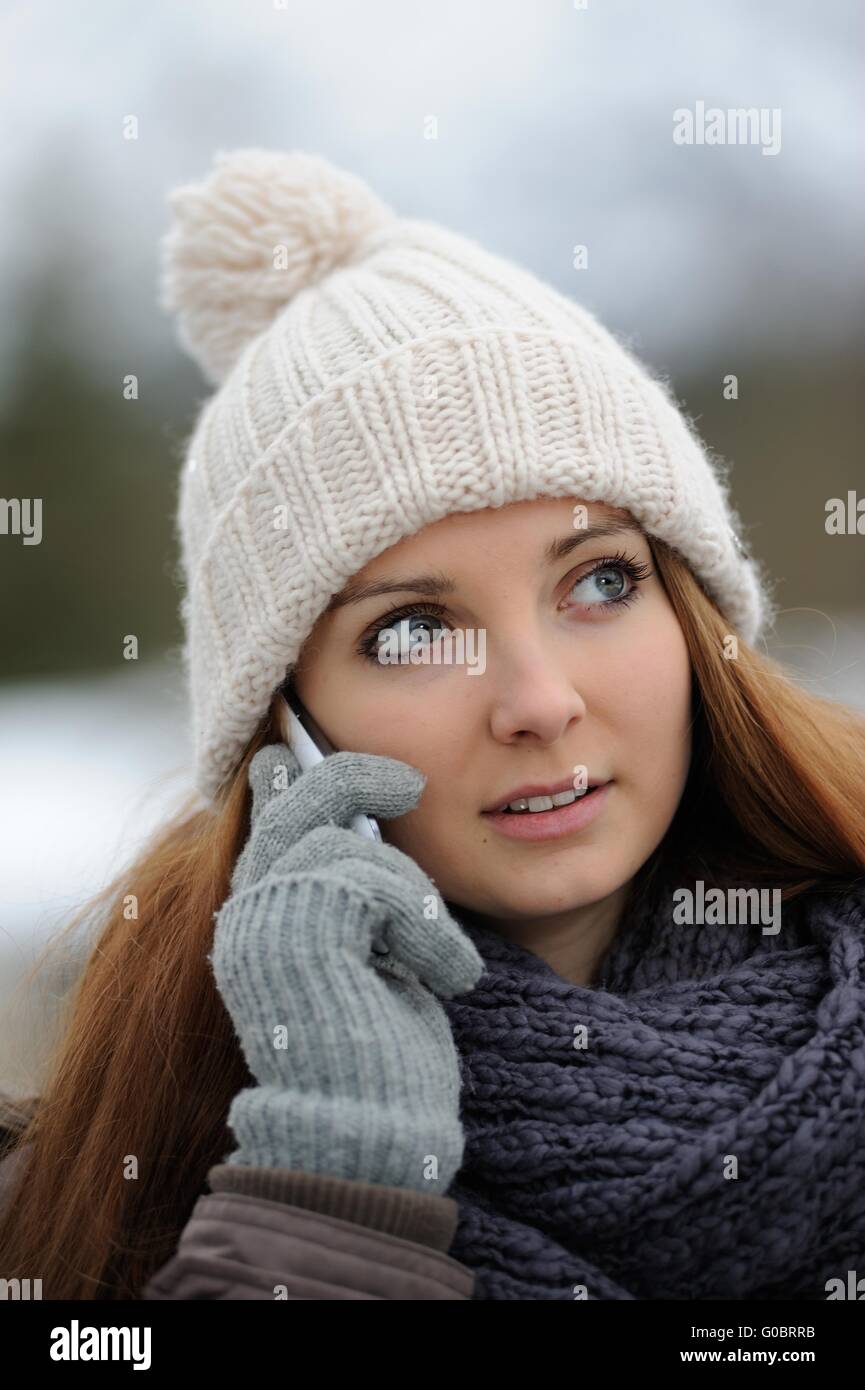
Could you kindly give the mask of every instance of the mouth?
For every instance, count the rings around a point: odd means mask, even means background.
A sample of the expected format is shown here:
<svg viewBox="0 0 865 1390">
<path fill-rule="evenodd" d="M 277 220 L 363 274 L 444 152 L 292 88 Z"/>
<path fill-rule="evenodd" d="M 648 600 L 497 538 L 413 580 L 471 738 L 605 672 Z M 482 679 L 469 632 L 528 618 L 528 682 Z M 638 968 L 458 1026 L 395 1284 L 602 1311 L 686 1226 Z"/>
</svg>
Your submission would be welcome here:
<svg viewBox="0 0 865 1390">
<path fill-rule="evenodd" d="M 577 790 L 574 786 L 574 779 L 569 779 L 550 786 L 533 785 L 516 788 L 500 801 L 483 809 L 482 814 L 542 815 L 559 807 L 570 804 L 585 797 L 608 783 L 610 779 L 597 778 L 588 782 L 586 789 Z"/>
<path fill-rule="evenodd" d="M 485 819 L 499 833 L 512 840 L 535 841 L 551 840 L 581 831 L 602 815 L 614 785 L 612 779 L 606 782 L 590 784 L 581 795 L 577 795 L 572 786 L 567 793 L 527 798 L 528 805 L 524 808 L 513 809 L 508 805 L 482 813 Z M 532 801 L 537 809 L 531 809 Z M 554 804 L 557 798 L 561 804 Z"/>
</svg>

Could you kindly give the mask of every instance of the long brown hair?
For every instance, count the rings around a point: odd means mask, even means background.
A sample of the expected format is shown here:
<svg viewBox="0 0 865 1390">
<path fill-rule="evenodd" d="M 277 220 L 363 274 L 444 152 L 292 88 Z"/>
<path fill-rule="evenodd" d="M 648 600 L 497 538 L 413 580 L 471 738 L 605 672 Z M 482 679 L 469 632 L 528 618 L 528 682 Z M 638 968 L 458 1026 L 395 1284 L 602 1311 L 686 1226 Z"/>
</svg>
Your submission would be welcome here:
<svg viewBox="0 0 865 1390">
<path fill-rule="evenodd" d="M 69 1016 L 46 1068 L 46 1081 L 18 1142 L 28 1147 L 0 1224 L 0 1278 L 41 1278 L 44 1298 L 131 1299 L 173 1252 L 210 1168 L 237 1146 L 225 1121 L 231 1098 L 245 1086 L 254 1085 L 206 959 L 212 943 L 213 916 L 228 893 L 232 868 L 249 830 L 248 763 L 258 748 L 279 738 L 269 710 L 212 809 L 188 800 L 124 871 L 74 918 L 67 932 L 87 921 L 98 925 L 98 936 L 71 994 Z M 865 872 L 865 718 L 856 711 L 806 691 L 791 680 L 777 663 L 742 642 L 730 660 L 730 628 L 679 555 L 658 540 L 651 540 L 655 561 L 690 650 L 694 700 L 694 751 L 685 793 L 666 837 L 640 873 L 702 874 L 707 881 L 773 884 L 787 900 L 832 880 L 853 881 Z M 137 1178 L 123 1171 L 135 1157 Z"/>
</svg>

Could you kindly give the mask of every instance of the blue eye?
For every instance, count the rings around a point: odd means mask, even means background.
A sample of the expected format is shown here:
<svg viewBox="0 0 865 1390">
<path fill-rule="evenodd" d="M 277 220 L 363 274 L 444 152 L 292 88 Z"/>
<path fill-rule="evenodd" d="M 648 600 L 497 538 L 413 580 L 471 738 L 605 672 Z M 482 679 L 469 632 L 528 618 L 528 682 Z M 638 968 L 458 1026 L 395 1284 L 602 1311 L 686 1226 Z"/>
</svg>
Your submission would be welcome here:
<svg viewBox="0 0 865 1390">
<path fill-rule="evenodd" d="M 596 585 L 594 592 L 600 600 L 574 605 L 589 610 L 622 608 L 640 597 L 640 582 L 654 573 L 650 566 L 632 556 L 619 553 L 599 560 L 590 571 L 574 582 L 569 593 L 591 583 Z M 444 605 L 428 601 L 401 607 L 386 615 L 364 633 L 356 647 L 357 654 L 379 666 L 379 636 L 389 629 L 397 628 L 398 652 L 409 652 L 412 635 L 411 618 L 416 617 L 439 620 L 446 611 Z M 434 630 L 443 630 L 446 625 L 439 621 L 433 621 Z M 600 582 L 612 579 L 612 587 L 596 587 Z M 630 581 L 630 587 L 622 591 L 625 574 Z"/>
<path fill-rule="evenodd" d="M 418 606 L 413 614 L 402 609 L 383 626 L 374 629 L 364 643 L 364 653 L 378 664 L 378 649 L 386 633 L 395 633 L 395 643 L 398 654 L 407 658 L 413 644 L 414 635 L 422 629 L 411 627 L 416 617 L 425 621 L 427 627 L 432 629 L 426 636 L 426 641 L 432 642 L 434 631 L 445 631 L 442 624 L 428 621 L 433 615 L 433 611 L 428 603 L 422 607 Z"/>
<path fill-rule="evenodd" d="M 600 594 L 601 602 L 588 602 L 585 607 L 605 609 L 623 607 L 635 601 L 640 595 L 639 584 L 653 573 L 650 566 L 634 557 L 620 552 L 615 555 L 600 559 L 587 574 L 582 576 L 571 586 L 570 594 L 584 585 L 595 585 L 594 594 Z M 597 587 L 600 581 L 612 576 L 612 588 L 601 589 Z M 622 592 L 622 575 L 628 576 L 631 585 Z"/>
</svg>

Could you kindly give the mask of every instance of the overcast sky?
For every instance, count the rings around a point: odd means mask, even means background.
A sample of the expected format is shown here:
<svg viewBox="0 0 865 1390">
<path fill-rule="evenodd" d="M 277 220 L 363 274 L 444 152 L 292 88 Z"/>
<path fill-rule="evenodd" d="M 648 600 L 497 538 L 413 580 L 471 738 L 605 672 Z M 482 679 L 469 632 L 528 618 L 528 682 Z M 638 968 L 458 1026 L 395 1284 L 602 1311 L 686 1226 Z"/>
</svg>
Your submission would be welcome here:
<svg viewBox="0 0 865 1390">
<path fill-rule="evenodd" d="M 0 23 L 0 169 L 1 359 L 15 348 L 15 321 L 52 256 L 67 269 L 70 304 L 82 353 L 101 365 L 116 362 L 117 350 L 174 351 L 171 329 L 155 305 L 156 245 L 167 223 L 166 193 L 173 185 L 205 175 L 215 149 L 250 145 L 313 150 L 362 175 L 401 213 L 437 219 L 522 262 L 583 302 L 650 356 L 672 367 L 741 348 L 809 355 L 850 339 L 862 321 L 865 283 L 863 15 L 859 0 L 589 0 L 584 11 L 569 0 L 290 0 L 283 7 L 270 0 L 87 0 L 7 0 Z M 684 146 L 672 142 L 673 111 L 707 105 L 780 110 L 781 152 L 766 157 L 758 145 Z M 572 246 L 589 246 L 589 270 L 572 269 Z M 123 118 L 138 117 L 139 139 L 122 139 Z M 424 119 L 438 120 L 438 139 L 423 139 Z"/>
</svg>

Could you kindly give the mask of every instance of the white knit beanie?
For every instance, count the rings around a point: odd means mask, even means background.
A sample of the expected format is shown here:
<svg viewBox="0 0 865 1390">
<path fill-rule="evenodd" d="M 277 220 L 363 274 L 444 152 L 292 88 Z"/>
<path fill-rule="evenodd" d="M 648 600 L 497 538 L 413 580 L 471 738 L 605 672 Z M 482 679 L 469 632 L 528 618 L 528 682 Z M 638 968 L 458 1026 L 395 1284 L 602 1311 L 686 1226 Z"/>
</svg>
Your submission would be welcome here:
<svg viewBox="0 0 865 1390">
<path fill-rule="evenodd" d="M 160 305 L 176 313 L 178 338 L 217 389 L 199 410 L 180 483 L 178 517 L 186 639 L 183 656 L 191 710 L 196 786 L 212 803 L 330 598 L 373 557 L 429 524 L 450 514 L 542 497 L 574 497 L 629 510 L 646 531 L 679 550 L 741 639 L 752 643 L 771 619 L 768 580 L 738 538 L 723 465 L 708 456 L 665 382 L 655 377 L 590 314 L 528 272 L 432 222 L 397 217 L 360 179 L 314 154 L 246 149 L 217 155 L 205 180 L 172 191 L 173 223 L 161 242 Z"/>
</svg>

